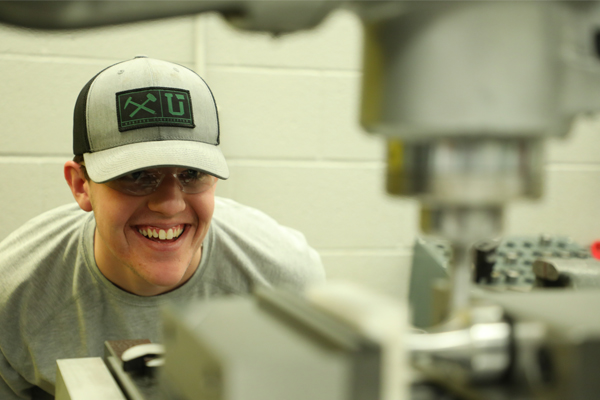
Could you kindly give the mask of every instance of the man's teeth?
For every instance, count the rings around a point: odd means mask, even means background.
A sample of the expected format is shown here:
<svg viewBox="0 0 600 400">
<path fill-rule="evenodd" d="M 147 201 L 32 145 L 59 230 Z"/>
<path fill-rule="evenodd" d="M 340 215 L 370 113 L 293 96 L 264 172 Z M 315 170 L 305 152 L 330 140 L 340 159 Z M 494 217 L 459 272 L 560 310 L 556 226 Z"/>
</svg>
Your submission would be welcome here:
<svg viewBox="0 0 600 400">
<path fill-rule="evenodd" d="M 184 229 L 181 225 L 181 227 L 171 228 L 167 230 L 150 228 L 143 228 L 138 230 L 141 234 L 149 238 L 157 238 L 161 240 L 171 240 L 174 238 L 178 238 L 182 233 Z"/>
</svg>

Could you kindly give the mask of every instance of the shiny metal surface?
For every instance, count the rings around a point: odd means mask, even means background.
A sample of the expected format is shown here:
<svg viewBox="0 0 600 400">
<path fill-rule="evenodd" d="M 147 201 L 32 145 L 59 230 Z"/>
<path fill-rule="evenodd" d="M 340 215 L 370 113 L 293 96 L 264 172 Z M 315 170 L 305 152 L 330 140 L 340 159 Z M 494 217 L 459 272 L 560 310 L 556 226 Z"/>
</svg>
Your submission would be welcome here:
<svg viewBox="0 0 600 400">
<path fill-rule="evenodd" d="M 240 8 L 239 2 L 201 1 L 125 1 L 121 2 L 103 1 L 5 1 L 0 3 L 0 22 L 36 29 L 78 29 L 110 25 L 199 13 L 205 11 L 218 10 L 224 13 L 234 12 Z"/>
<path fill-rule="evenodd" d="M 437 140 L 395 143 L 388 170 L 388 189 L 399 195 L 409 195 L 417 198 L 422 202 L 421 229 L 425 234 L 437 235 L 450 241 L 454 248 L 455 257 L 451 269 L 452 291 L 450 308 L 455 311 L 468 305 L 473 261 L 470 249 L 475 243 L 496 238 L 502 233 L 503 205 L 516 198 L 538 198 L 542 190 L 543 170 L 541 141 L 537 139 L 451 137 Z"/>
<path fill-rule="evenodd" d="M 338 2 L 316 1 L 295 1 L 273 2 L 234 0 L 222 1 L 198 0 L 176 1 L 76 1 L 10 1 L 0 2 L 0 22 L 37 29 L 78 29 L 127 23 L 146 20 L 164 18 L 213 11 L 218 11 L 236 26 L 250 30 L 266 30 L 276 34 L 311 28 L 321 22 L 330 10 L 339 6 Z"/>
<path fill-rule="evenodd" d="M 443 332 L 409 336 L 409 346 L 417 364 L 443 361 L 455 363 L 465 369 L 465 373 L 471 382 L 482 382 L 497 379 L 505 373 L 510 361 L 508 348 L 510 336 L 510 326 L 505 323 L 500 322 L 496 323 L 490 323 L 476 324 L 466 329 Z"/>
<path fill-rule="evenodd" d="M 367 26 L 366 33 L 362 123 L 368 131 L 406 140 L 457 137 L 536 137 L 567 134 L 566 126 L 573 115 L 563 113 L 560 96 L 564 66 L 560 54 L 563 2 L 505 2 L 471 1 L 426 2 L 407 2 L 405 12 L 398 16 L 391 15 Z"/>
<path fill-rule="evenodd" d="M 536 139 L 484 138 L 455 137 L 436 140 L 404 141 L 399 145 L 389 144 L 395 147 L 389 157 L 388 180 L 388 190 L 394 194 L 417 197 L 424 205 L 471 205 L 479 207 L 487 205 L 500 205 L 517 198 L 536 198 L 541 195 L 543 176 L 543 157 L 541 141 Z"/>
<path fill-rule="evenodd" d="M 591 258 L 585 259 L 540 258 L 533 263 L 533 271 L 537 278 L 546 283 L 553 286 L 564 286 L 576 289 L 600 289 L 600 261 Z"/>
<path fill-rule="evenodd" d="M 453 257 L 449 270 L 451 283 L 450 288 L 450 297 L 446 314 L 448 318 L 468 307 L 472 282 L 472 266 L 474 262 L 472 246 L 483 238 L 485 239 L 494 238 L 500 234 L 502 222 L 502 207 L 493 207 L 453 206 L 440 205 L 432 208 L 423 207 L 421 217 L 422 230 L 427 233 L 445 238 L 453 245 Z"/>
<path fill-rule="evenodd" d="M 566 65 L 561 59 L 562 30 L 568 23 L 564 16 L 566 5 L 560 2 L 475 2 L 409 2 L 402 13 L 366 25 L 366 37 L 363 91 L 362 124 L 368 131 L 386 136 L 389 142 L 387 189 L 392 194 L 415 197 L 422 203 L 421 226 L 425 234 L 438 235 L 452 243 L 455 256 L 451 266 L 451 296 L 448 316 L 468 306 L 472 259 L 469 248 L 478 241 L 495 239 L 502 231 L 502 210 L 505 204 L 518 198 L 538 198 L 542 192 L 543 155 L 541 141 L 544 137 L 565 135 L 574 112 L 562 102 Z"/>
</svg>

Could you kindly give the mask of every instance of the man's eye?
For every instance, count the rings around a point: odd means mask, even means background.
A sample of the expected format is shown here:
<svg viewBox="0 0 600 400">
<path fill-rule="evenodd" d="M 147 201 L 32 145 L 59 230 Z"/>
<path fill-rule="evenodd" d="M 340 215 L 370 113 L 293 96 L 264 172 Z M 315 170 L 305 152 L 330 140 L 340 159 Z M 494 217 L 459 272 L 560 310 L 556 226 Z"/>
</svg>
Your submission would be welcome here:
<svg viewBox="0 0 600 400">
<path fill-rule="evenodd" d="M 142 175 L 142 171 L 136 171 L 138 172 L 134 172 L 130 174 L 129 174 L 128 178 L 129 178 L 134 181 L 137 181 L 140 177 Z"/>
<path fill-rule="evenodd" d="M 191 169 L 187 169 L 179 174 L 180 179 L 186 182 L 203 179 L 203 177 L 208 175 L 200 171 Z"/>
<path fill-rule="evenodd" d="M 140 173 L 139 172 L 135 172 L 133 173 L 127 174 L 120 177 L 114 180 L 117 182 L 129 183 L 134 182 L 139 178 Z"/>
<path fill-rule="evenodd" d="M 126 175 L 119 179 L 129 183 L 146 184 L 152 184 L 156 182 L 159 178 L 157 175 L 149 171 L 138 171 Z"/>
</svg>

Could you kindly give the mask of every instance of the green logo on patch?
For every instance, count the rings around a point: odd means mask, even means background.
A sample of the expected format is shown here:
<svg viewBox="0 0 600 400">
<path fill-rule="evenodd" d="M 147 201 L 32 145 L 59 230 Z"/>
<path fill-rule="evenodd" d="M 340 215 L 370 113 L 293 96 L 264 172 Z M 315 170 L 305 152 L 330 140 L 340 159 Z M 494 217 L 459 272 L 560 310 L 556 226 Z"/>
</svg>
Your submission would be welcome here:
<svg viewBox="0 0 600 400">
<path fill-rule="evenodd" d="M 119 131 L 123 131 L 154 126 L 176 126 L 194 128 L 194 124 L 191 101 L 189 91 L 175 88 L 151 87 L 149 88 L 136 89 L 117 93 L 116 97 L 117 105 Z"/>
</svg>

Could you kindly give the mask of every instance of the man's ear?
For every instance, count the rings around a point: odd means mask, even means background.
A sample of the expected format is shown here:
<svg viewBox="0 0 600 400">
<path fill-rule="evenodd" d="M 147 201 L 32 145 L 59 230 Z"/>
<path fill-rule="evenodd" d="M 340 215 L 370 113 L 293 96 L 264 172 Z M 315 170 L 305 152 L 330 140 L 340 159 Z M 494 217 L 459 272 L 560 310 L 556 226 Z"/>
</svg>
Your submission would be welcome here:
<svg viewBox="0 0 600 400">
<path fill-rule="evenodd" d="M 92 205 L 90 199 L 90 187 L 89 182 L 86 178 L 81 165 L 73 161 L 67 161 L 64 166 L 64 175 L 67 182 L 77 203 L 78 203 L 81 209 L 88 212 L 92 211 Z"/>
</svg>

